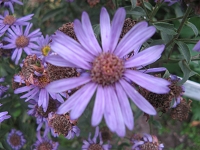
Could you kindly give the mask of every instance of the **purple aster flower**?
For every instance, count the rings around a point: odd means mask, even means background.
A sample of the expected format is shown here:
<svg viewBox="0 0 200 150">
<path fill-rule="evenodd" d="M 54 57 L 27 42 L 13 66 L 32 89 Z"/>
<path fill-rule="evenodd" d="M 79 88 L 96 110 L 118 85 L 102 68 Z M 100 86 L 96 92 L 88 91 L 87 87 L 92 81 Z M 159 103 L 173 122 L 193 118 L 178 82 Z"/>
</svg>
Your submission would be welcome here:
<svg viewBox="0 0 200 150">
<path fill-rule="evenodd" d="M 8 29 L 8 37 L 5 37 L 4 40 L 10 43 L 2 47 L 5 49 L 14 49 L 14 51 L 11 58 L 14 62 L 15 59 L 15 64 L 19 64 L 18 63 L 21 57 L 23 49 L 25 51 L 27 55 L 30 55 L 32 49 L 37 49 L 38 47 L 37 45 L 32 42 L 36 41 L 41 34 L 40 29 L 35 30 L 29 34 L 29 32 L 32 26 L 32 23 L 27 25 L 25 30 L 23 33 L 23 30 L 22 26 L 11 26 L 11 29 Z"/>
<path fill-rule="evenodd" d="M 34 98 L 36 98 L 38 103 L 39 108 L 42 105 L 44 112 L 46 112 L 48 107 L 49 101 L 49 95 L 54 99 L 58 100 L 59 102 L 63 103 L 64 101 L 63 97 L 66 98 L 66 93 L 63 92 L 63 93 L 48 92 L 46 89 L 46 85 L 48 85 L 47 78 L 46 80 L 45 76 L 42 76 L 37 79 L 35 79 L 34 83 L 28 86 L 21 87 L 16 89 L 14 92 L 16 94 L 27 92 L 27 93 L 21 96 L 20 98 L 26 98 L 25 102 L 26 101 L 28 101 Z M 20 83 L 25 83 L 21 77 L 17 75 L 15 76 L 14 77 L 14 81 Z"/>
<path fill-rule="evenodd" d="M 18 18 L 18 19 L 12 15 L 9 15 L 9 13 L 6 9 L 6 11 L 4 11 L 4 15 L 2 15 L 4 16 L 0 15 L 0 37 L 7 31 L 9 27 L 16 25 L 28 25 L 28 22 L 27 21 L 31 20 L 33 15 L 35 14 L 32 14 L 25 16 L 21 18 Z"/>
<path fill-rule="evenodd" d="M 134 136 L 131 140 L 133 144 L 132 149 L 133 150 L 151 150 L 149 149 L 154 150 L 161 150 L 165 147 L 164 146 L 163 144 L 159 144 L 159 142 L 156 136 L 147 134 L 143 134 L 142 138 L 141 136 L 137 134 L 137 135 Z"/>
<path fill-rule="evenodd" d="M 39 130 L 37 133 L 37 139 L 38 139 L 34 145 L 34 149 L 32 150 L 57 150 L 59 143 L 57 142 L 51 141 L 53 140 L 48 139 L 46 134 L 43 135 L 43 137 L 41 137 L 40 132 Z"/>
<path fill-rule="evenodd" d="M 0 84 L 0 98 L 2 98 L 3 94 L 10 88 L 8 86 L 4 86 Z M 5 78 L 0 78 L 0 82 L 4 82 Z"/>
<path fill-rule="evenodd" d="M 12 116 L 6 114 L 8 114 L 8 112 L 6 111 L 4 112 L 0 112 L 0 123 L 7 119 L 8 119 Z M 1 102 L 0 105 L 1 106 L 2 106 Z"/>
<path fill-rule="evenodd" d="M 95 134 L 92 140 L 91 137 L 91 133 L 89 133 L 88 141 L 85 140 L 83 141 L 84 145 L 82 146 L 82 150 L 107 150 L 111 149 L 111 145 L 109 144 L 104 144 L 103 146 L 102 135 L 101 137 L 101 132 L 99 132 L 99 127 L 97 126 L 95 130 Z M 97 142 L 97 138 L 99 135 L 99 143 Z"/>
<path fill-rule="evenodd" d="M 73 2 L 75 0 L 66 0 L 66 2 Z"/>
<path fill-rule="evenodd" d="M 194 46 L 193 50 L 199 52 L 200 52 L 200 42 L 199 40 L 195 46 Z"/>
<path fill-rule="evenodd" d="M 157 2 L 164 1 L 162 2 L 168 3 L 169 7 L 170 6 L 178 2 L 180 2 L 180 0 L 163 0 L 165 1 L 161 0 L 155 0 L 155 2 Z"/>
<path fill-rule="evenodd" d="M 3 2 L 4 7 L 9 7 L 12 13 L 14 13 L 13 3 L 16 3 L 20 5 L 24 5 L 23 4 L 20 0 L 0 0 L 0 4 L 2 4 Z"/>
<path fill-rule="evenodd" d="M 60 31 L 57 31 L 53 38 L 51 45 L 52 50 L 56 52 L 59 56 L 47 57 L 46 60 L 56 66 L 77 67 L 87 71 L 79 77 L 58 80 L 50 83 L 46 89 L 52 92 L 61 92 L 81 86 L 82 86 L 78 91 L 68 98 L 58 109 L 57 113 L 62 114 L 70 112 L 70 119 L 76 119 L 82 114 L 93 95 L 96 93 L 95 102 L 92 117 L 92 125 L 96 126 L 101 122 L 103 115 L 106 122 L 111 131 L 116 132 L 120 136 L 125 136 L 125 124 L 131 131 L 133 128 L 133 116 L 128 97 L 143 111 L 148 114 L 153 115 L 157 114 L 154 108 L 133 86 L 130 81 L 152 92 L 161 94 L 169 92 L 169 81 L 149 75 L 138 70 L 139 69 L 152 63 L 159 59 L 165 47 L 164 45 L 159 45 L 150 47 L 138 53 L 126 61 L 122 58 L 140 46 L 155 33 L 156 29 L 152 26 L 148 26 L 148 23 L 144 21 L 137 24 L 118 42 L 122 29 L 126 14 L 125 10 L 123 8 L 119 8 L 116 12 L 111 25 L 109 15 L 106 9 L 102 8 L 100 17 L 101 43 L 102 47 L 99 45 L 92 28 L 88 14 L 83 11 L 82 18 L 82 23 L 78 20 L 74 20 L 74 29 L 79 42 L 77 42 Z"/>
<path fill-rule="evenodd" d="M 22 148 L 26 142 L 26 140 L 25 140 L 23 135 L 22 132 L 14 129 L 13 128 L 9 134 L 8 133 L 7 141 L 8 143 L 14 150 L 18 150 Z"/>
</svg>

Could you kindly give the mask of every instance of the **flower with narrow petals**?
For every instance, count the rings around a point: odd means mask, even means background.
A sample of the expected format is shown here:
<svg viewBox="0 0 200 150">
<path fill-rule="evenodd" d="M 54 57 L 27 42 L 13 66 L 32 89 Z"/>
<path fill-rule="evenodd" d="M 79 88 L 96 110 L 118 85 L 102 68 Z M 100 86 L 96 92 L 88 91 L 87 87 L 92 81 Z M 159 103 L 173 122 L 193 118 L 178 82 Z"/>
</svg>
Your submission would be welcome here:
<svg viewBox="0 0 200 150">
<path fill-rule="evenodd" d="M 178 2 L 180 2 L 180 0 L 163 0 L 165 1 L 161 0 L 155 0 L 155 2 L 160 2 L 164 1 L 162 2 L 168 3 L 169 7 L 170 6 Z"/>
<path fill-rule="evenodd" d="M 15 16 L 11 15 L 9 15 L 9 11 L 5 10 L 7 11 L 4 11 L 4 15 L 2 15 L 4 16 L 0 15 L 0 38 L 9 28 L 10 27 L 16 25 L 27 25 L 28 23 L 27 21 L 31 20 L 33 15 L 35 14 L 31 14 L 17 19 Z"/>
<path fill-rule="evenodd" d="M 16 3 L 20 5 L 24 5 L 23 4 L 20 0 L 0 0 L 0 4 L 3 4 L 5 8 L 6 7 L 9 7 L 12 13 L 14 13 L 13 3 Z"/>
<path fill-rule="evenodd" d="M 200 42 L 199 40 L 195 46 L 194 46 L 193 50 L 199 52 L 200 52 Z"/>
<path fill-rule="evenodd" d="M 22 132 L 14 129 L 13 128 L 9 134 L 8 133 L 7 141 L 8 143 L 14 150 L 18 150 L 22 148 L 26 142 L 26 140 L 25 140 L 23 135 Z"/>
<path fill-rule="evenodd" d="M 6 111 L 4 112 L 0 112 L 0 123 L 7 119 L 8 119 L 12 116 L 6 114 L 8 114 L 8 112 Z M 3 105 L 1 104 L 0 104 L 1 107 Z"/>
<path fill-rule="evenodd" d="M 156 136 L 147 134 L 143 134 L 143 136 L 141 136 L 137 134 L 131 139 L 131 140 L 133 144 L 132 149 L 133 150 L 162 150 L 164 147 L 164 145 L 159 143 L 159 142 Z"/>
<path fill-rule="evenodd" d="M 152 76 L 140 71 L 139 70 L 160 58 L 165 46 L 163 45 L 158 45 L 150 47 L 140 52 L 137 51 L 141 45 L 155 33 L 156 29 L 152 26 L 148 26 L 147 22 L 143 21 L 137 24 L 119 41 L 126 14 L 125 9 L 120 7 L 115 14 L 111 25 L 109 15 L 106 9 L 102 8 L 100 17 L 101 45 L 99 45 L 92 28 L 88 14 L 83 11 L 82 18 L 82 23 L 78 20 L 74 20 L 74 29 L 79 42 L 77 42 L 60 31 L 57 31 L 53 38 L 51 45 L 52 50 L 56 52 L 59 56 L 47 57 L 46 60 L 56 66 L 75 67 L 87 70 L 78 77 L 58 80 L 50 83 L 46 88 L 48 91 L 61 92 L 81 86 L 79 90 L 71 96 L 59 107 L 57 113 L 62 114 L 70 111 L 70 118 L 74 120 L 81 116 L 93 95 L 96 94 L 92 117 L 92 125 L 96 126 L 101 122 L 103 115 L 109 128 L 112 132 L 116 132 L 120 136 L 125 136 L 125 124 L 131 131 L 133 128 L 133 116 L 128 97 L 143 111 L 148 114 L 153 115 L 157 114 L 154 108 L 132 85 L 134 83 L 151 91 L 157 93 L 167 93 L 169 90 L 168 86 L 169 82 L 163 79 Z M 127 60 L 123 58 L 132 51 L 136 49 L 133 56 Z"/>
<path fill-rule="evenodd" d="M 34 149 L 32 150 L 57 150 L 58 148 L 59 143 L 57 142 L 51 141 L 53 140 L 48 139 L 46 133 L 44 133 L 43 137 L 41 137 L 40 132 L 39 130 L 37 133 L 37 139 L 38 139 L 34 145 Z"/>
<path fill-rule="evenodd" d="M 0 99 L 1 99 L 3 95 L 9 88 L 8 86 L 4 86 L 0 84 Z M 4 82 L 5 78 L 0 78 L 0 82 Z"/>
<path fill-rule="evenodd" d="M 46 37 L 42 36 L 36 41 L 39 47 L 31 52 L 32 54 L 36 54 L 38 57 L 38 58 L 42 59 L 43 63 L 45 61 L 44 58 L 49 55 L 51 49 L 50 44 L 51 39 L 47 34 Z"/>
<path fill-rule="evenodd" d="M 4 49 L 14 49 L 14 51 L 11 58 L 14 62 L 15 59 L 15 64 L 19 64 L 18 63 L 21 57 L 23 49 L 25 51 L 27 55 L 30 55 L 32 50 L 32 49 L 36 49 L 39 47 L 33 42 L 36 41 L 41 34 L 40 29 L 35 30 L 29 34 L 29 32 L 32 26 L 32 23 L 27 25 L 25 30 L 23 33 L 23 29 L 22 26 L 11 26 L 11 29 L 8 29 L 8 38 L 7 36 L 4 40 L 10 43 L 8 44 L 3 46 Z"/>
<path fill-rule="evenodd" d="M 107 150 L 111 149 L 112 146 L 109 144 L 104 144 L 103 146 L 103 141 L 102 139 L 101 132 L 99 132 L 99 127 L 97 126 L 95 130 L 95 134 L 92 140 L 91 137 L 91 133 L 89 133 L 88 141 L 85 140 L 83 141 L 84 145 L 82 146 L 82 150 Z M 97 142 L 97 138 L 99 135 L 99 143 Z"/>
</svg>

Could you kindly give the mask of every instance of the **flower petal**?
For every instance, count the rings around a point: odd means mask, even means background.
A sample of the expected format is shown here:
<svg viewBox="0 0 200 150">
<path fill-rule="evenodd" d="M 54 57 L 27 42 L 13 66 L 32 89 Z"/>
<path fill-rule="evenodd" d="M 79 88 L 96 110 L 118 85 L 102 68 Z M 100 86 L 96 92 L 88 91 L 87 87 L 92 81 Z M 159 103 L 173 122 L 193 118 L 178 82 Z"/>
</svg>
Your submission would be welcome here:
<svg viewBox="0 0 200 150">
<path fill-rule="evenodd" d="M 154 62 L 160 58 L 161 57 L 161 53 L 162 53 L 165 47 L 164 45 L 158 45 L 150 47 L 145 50 L 144 49 L 141 53 L 140 51 L 137 55 L 135 55 L 131 58 L 125 62 L 125 67 L 127 68 L 136 67 L 145 66 L 150 64 Z"/>
<path fill-rule="evenodd" d="M 47 91 L 57 93 L 64 92 L 70 89 L 72 89 L 87 83 L 92 79 L 88 76 L 81 76 L 79 77 L 71 78 L 56 80 L 58 81 L 54 81 L 50 83 L 46 86 Z"/>
<path fill-rule="evenodd" d="M 119 81 L 121 85 L 126 93 L 135 104 L 140 109 L 146 113 L 152 115 L 156 115 L 156 111 L 152 105 L 141 95 L 139 94 L 137 90 L 136 90 L 128 83 L 124 80 L 121 80 Z"/>
<path fill-rule="evenodd" d="M 97 126 L 101 121 L 103 116 L 105 105 L 105 97 L 103 89 L 103 87 L 99 85 L 97 89 L 96 97 L 94 106 L 92 116 L 92 126 Z"/>
<path fill-rule="evenodd" d="M 119 83 L 116 83 L 116 87 L 115 85 L 117 95 L 118 97 L 119 103 L 121 107 L 122 114 L 124 119 L 124 121 L 129 130 L 133 130 L 133 123 L 134 125 L 133 115 L 130 105 L 130 103 L 129 102 L 126 94 Z"/>
<path fill-rule="evenodd" d="M 155 93 L 160 94 L 168 93 L 170 89 L 169 89 L 168 85 L 171 83 L 166 80 L 161 78 L 155 77 L 154 76 L 139 72 L 139 71 L 130 70 L 126 70 L 126 72 L 124 74 L 125 78 L 126 77 L 135 83 L 148 90 Z"/>
<path fill-rule="evenodd" d="M 74 107 L 70 113 L 70 117 L 73 121 L 74 120 L 81 116 L 81 115 L 85 109 L 92 97 L 95 91 L 96 91 L 97 85 L 93 83 L 88 83 L 88 87 L 89 86 L 81 96 L 82 97 L 79 97 L 74 106 Z"/>
</svg>

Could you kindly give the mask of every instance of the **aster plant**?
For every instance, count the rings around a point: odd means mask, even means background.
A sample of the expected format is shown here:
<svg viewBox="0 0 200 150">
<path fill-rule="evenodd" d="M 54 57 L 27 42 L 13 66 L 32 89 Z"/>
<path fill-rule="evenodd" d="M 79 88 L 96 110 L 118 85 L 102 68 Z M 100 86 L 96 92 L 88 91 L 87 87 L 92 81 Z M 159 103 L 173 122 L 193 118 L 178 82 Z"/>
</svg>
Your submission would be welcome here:
<svg viewBox="0 0 200 150">
<path fill-rule="evenodd" d="M 30 55 L 32 50 L 38 48 L 38 46 L 34 43 L 38 38 L 41 34 L 40 29 L 34 30 L 33 32 L 29 33 L 30 30 L 32 26 L 31 22 L 30 24 L 27 25 L 24 31 L 23 32 L 23 27 L 18 25 L 16 26 L 11 26 L 11 29 L 8 29 L 8 36 L 3 39 L 9 43 L 9 44 L 3 46 L 2 48 L 7 49 L 12 49 L 14 50 L 11 58 L 15 62 L 16 66 L 18 64 L 22 54 L 23 50 L 24 50 L 27 55 Z"/>
<path fill-rule="evenodd" d="M 0 112 L 0 123 L 7 119 L 8 119 L 12 116 L 8 115 L 8 112 L 6 111 L 2 112 Z M 1 107 L 3 105 L 1 104 L 0 104 Z"/>
<path fill-rule="evenodd" d="M 138 53 L 129 59 L 124 61 L 123 57 L 133 51 L 138 49 L 141 45 L 155 33 L 156 29 L 152 26 L 148 26 L 147 22 L 143 21 L 134 26 L 122 39 L 118 44 L 119 38 L 121 33 L 126 14 L 125 10 L 119 7 L 110 25 L 110 18 L 106 9 L 102 8 L 100 16 L 101 46 L 99 44 L 95 36 L 87 13 L 83 11 L 82 18 L 82 23 L 78 20 L 74 20 L 74 29 L 77 37 L 80 43 L 78 43 L 59 31 L 53 36 L 51 46 L 53 51 L 55 51 L 60 57 L 55 58 L 48 57 L 46 60 L 50 62 L 54 65 L 60 66 L 59 60 L 61 56 L 63 59 L 62 65 L 68 67 L 75 67 L 87 70 L 84 74 L 77 78 L 63 79 L 52 82 L 47 86 L 47 91 L 62 92 L 83 85 L 80 89 L 58 108 L 58 113 L 62 114 L 71 111 L 70 115 L 71 119 L 76 119 L 80 117 L 96 90 L 96 95 L 92 118 L 92 125 L 96 126 L 100 123 L 103 116 L 104 116 L 106 122 L 111 131 L 115 132 L 120 136 L 125 136 L 125 124 L 131 131 L 133 128 L 133 117 L 131 108 L 128 99 L 128 97 L 144 112 L 151 115 L 155 115 L 156 111 L 146 99 L 139 94 L 135 88 L 131 86 L 132 82 L 137 84 L 153 92 L 161 94 L 162 93 L 167 93 L 169 90 L 168 86 L 169 82 L 160 78 L 154 77 L 138 70 L 154 62 L 159 59 L 164 49 L 165 45 L 158 45 L 150 47 Z M 155 88 L 151 88 L 153 84 Z"/>
<path fill-rule="evenodd" d="M 5 7 L 9 7 L 9 9 L 10 9 L 12 13 L 14 13 L 14 9 L 13 5 L 16 3 L 20 5 L 24 5 L 23 4 L 21 1 L 22 0 L 0 0 L 0 4 L 1 4 Z"/>
</svg>

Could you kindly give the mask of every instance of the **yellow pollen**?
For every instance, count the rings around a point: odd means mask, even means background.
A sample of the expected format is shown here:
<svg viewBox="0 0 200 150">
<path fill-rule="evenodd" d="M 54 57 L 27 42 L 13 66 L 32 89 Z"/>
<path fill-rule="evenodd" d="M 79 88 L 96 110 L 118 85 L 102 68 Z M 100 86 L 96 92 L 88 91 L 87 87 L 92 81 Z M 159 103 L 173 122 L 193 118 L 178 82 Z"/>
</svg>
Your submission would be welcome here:
<svg viewBox="0 0 200 150">
<path fill-rule="evenodd" d="M 16 18 L 15 17 L 11 15 L 8 15 L 4 18 L 3 23 L 7 25 L 12 25 L 16 20 Z"/>
<path fill-rule="evenodd" d="M 46 46 L 42 48 L 42 54 L 45 56 L 47 56 L 50 50 L 51 50 L 50 46 Z"/>
</svg>

